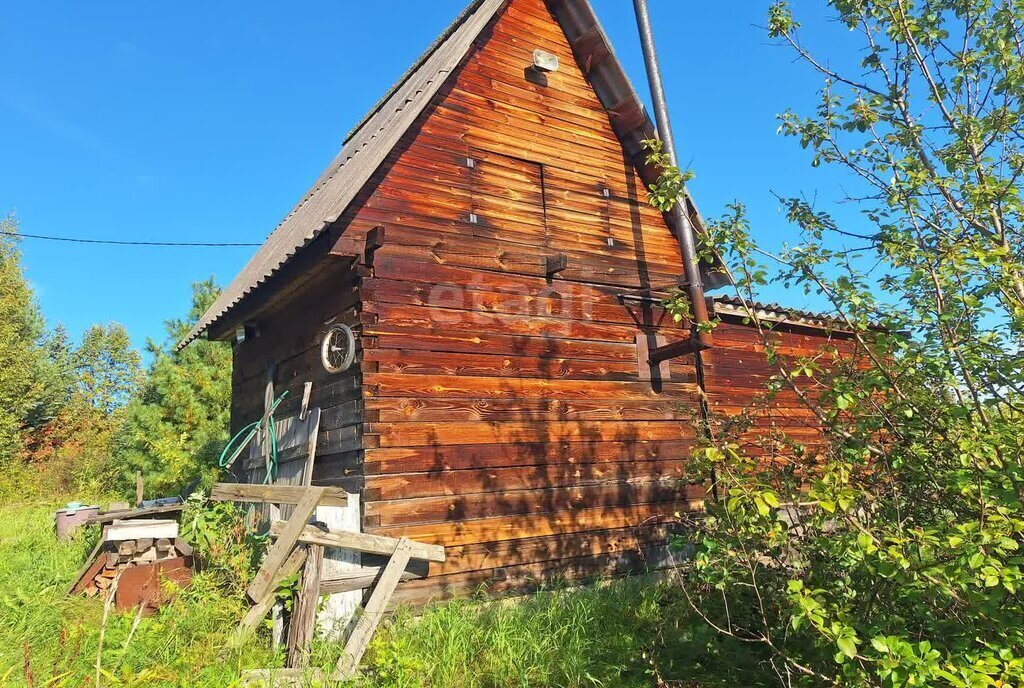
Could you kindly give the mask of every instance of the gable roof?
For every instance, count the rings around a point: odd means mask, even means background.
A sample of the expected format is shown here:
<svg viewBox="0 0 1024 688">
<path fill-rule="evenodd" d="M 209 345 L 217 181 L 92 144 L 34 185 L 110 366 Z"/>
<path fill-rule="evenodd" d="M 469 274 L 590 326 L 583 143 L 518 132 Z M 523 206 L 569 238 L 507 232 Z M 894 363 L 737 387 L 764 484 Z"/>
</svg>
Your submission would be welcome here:
<svg viewBox="0 0 1024 688">
<path fill-rule="evenodd" d="M 343 147 L 325 171 L 279 225 L 177 347 L 181 349 L 225 317 L 340 216 L 469 53 L 475 41 L 510 0 L 474 0 L 469 5 L 346 137 Z M 654 125 L 614 53 L 610 43 L 587 0 L 546 0 L 573 48 L 574 53 L 604 107 L 608 110 L 612 125 L 627 153 L 642 161 L 642 141 L 656 136 Z M 652 171 L 638 170 L 645 182 L 653 181 Z M 717 286 L 713 271 L 708 277 L 708 289 Z M 690 213 L 697 215 L 691 200 L 687 198 Z"/>
</svg>

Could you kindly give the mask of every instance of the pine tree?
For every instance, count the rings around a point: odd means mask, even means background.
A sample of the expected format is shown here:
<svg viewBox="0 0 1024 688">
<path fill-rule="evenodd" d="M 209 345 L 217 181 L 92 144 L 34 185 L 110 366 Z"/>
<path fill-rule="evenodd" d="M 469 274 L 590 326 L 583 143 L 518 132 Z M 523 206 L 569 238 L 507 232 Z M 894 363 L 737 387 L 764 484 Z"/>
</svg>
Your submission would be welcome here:
<svg viewBox="0 0 1024 688">
<path fill-rule="evenodd" d="M 215 473 L 217 456 L 229 437 L 232 354 L 230 344 L 198 340 L 182 351 L 175 351 L 175 346 L 219 294 L 213 278 L 194 284 L 191 308 L 186 318 L 166 322 L 166 338 L 161 344 L 150 340 L 148 348 L 153 360 L 148 372 L 148 379 L 140 395 L 127 406 L 125 423 L 120 434 L 117 453 L 120 472 L 126 482 L 138 469 L 144 472 L 147 485 L 157 492 L 170 493 L 202 475 L 210 476 Z"/>
</svg>

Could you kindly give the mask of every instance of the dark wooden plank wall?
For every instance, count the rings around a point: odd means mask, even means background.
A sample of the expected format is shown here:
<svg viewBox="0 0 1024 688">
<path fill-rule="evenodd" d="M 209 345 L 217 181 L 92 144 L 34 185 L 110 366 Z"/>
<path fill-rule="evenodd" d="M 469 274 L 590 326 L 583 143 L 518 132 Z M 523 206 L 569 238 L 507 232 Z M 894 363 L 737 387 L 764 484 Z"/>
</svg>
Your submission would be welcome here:
<svg viewBox="0 0 1024 688">
<path fill-rule="evenodd" d="M 364 523 L 366 531 L 444 544 L 449 560 L 433 567 L 429 579 L 403 585 L 397 594 L 403 601 L 420 601 L 449 587 L 464 590 L 486 582 L 494 589 L 521 588 L 553 574 L 570 578 L 635 570 L 645 555 L 660 560 L 666 535 L 658 520 L 699 506 L 704 493 L 685 469 L 693 438 L 697 395 L 692 359 L 672 363 L 672 379 L 656 391 L 639 379 L 634 338 L 643 323 L 672 340 L 686 336 L 661 310 L 622 306 L 616 294 L 645 286 L 671 284 L 682 271 L 678 247 L 660 213 L 646 205 L 644 189 L 613 132 L 609 119 L 581 72 L 564 37 L 540 0 L 514 0 L 395 155 L 372 193 L 348 221 L 346 233 L 355 237 L 380 223 L 387 239 L 374 258 L 374 274 L 361 284 L 365 316 L 363 371 L 366 398 Z M 562 67 L 542 86 L 526 72 L 536 47 L 559 55 Z M 566 253 L 567 269 L 547 280 L 544 258 Z"/>
<path fill-rule="evenodd" d="M 361 462 L 362 405 L 361 370 L 357 364 L 344 373 L 329 375 L 320 363 L 320 347 L 327 322 L 345 322 L 357 330 L 361 327 L 357 283 L 346 262 L 331 258 L 320 270 L 318 275 L 272 311 L 255 319 L 260 335 L 234 345 L 232 408 L 232 432 L 262 417 L 268 366 L 276 366 L 274 391 L 276 396 L 288 389 L 289 396 L 277 409 L 276 418 L 280 419 L 299 414 L 305 381 L 313 382 L 310 405 L 322 408 L 313 484 L 336 486 L 355 491 L 362 489 Z M 241 472 L 235 472 L 238 479 L 245 479 Z"/>
</svg>

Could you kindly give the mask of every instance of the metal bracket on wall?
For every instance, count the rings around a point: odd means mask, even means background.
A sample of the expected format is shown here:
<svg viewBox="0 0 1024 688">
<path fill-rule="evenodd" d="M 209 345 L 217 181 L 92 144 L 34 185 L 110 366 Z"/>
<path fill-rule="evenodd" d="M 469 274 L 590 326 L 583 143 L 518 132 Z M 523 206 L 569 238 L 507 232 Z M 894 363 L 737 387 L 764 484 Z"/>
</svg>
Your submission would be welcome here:
<svg viewBox="0 0 1024 688">
<path fill-rule="evenodd" d="M 549 256 L 545 257 L 545 271 L 548 277 L 552 276 L 567 269 L 567 255 L 563 253 L 560 253 L 554 256 Z"/>
<path fill-rule="evenodd" d="M 711 347 L 694 338 L 690 338 L 659 346 L 648 351 L 648 359 L 651 365 L 657 365 L 674 358 L 705 350 Z"/>
<path fill-rule="evenodd" d="M 710 348 L 695 338 L 690 338 L 668 343 L 664 336 L 644 333 L 638 333 L 635 338 L 639 377 L 641 381 L 662 382 L 669 381 L 671 377 L 669 361 L 674 358 L 687 355 Z"/>
</svg>

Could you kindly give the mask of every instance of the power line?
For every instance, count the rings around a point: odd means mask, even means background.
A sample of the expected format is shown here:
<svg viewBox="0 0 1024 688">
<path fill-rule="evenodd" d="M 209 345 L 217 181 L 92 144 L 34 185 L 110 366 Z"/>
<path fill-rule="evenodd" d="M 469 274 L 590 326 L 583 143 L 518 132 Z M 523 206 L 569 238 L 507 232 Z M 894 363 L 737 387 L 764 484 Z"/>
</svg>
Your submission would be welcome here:
<svg viewBox="0 0 1024 688">
<path fill-rule="evenodd" d="M 30 234 L 7 231 L 0 231 L 0 234 L 15 237 L 71 243 L 101 245 L 136 246 L 159 247 L 190 247 L 213 248 L 242 247 L 257 247 L 263 244 L 255 243 L 181 242 L 157 241 L 134 241 L 89 239 Z"/>
</svg>

